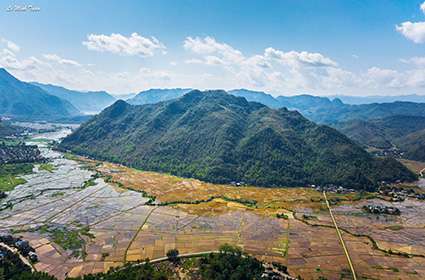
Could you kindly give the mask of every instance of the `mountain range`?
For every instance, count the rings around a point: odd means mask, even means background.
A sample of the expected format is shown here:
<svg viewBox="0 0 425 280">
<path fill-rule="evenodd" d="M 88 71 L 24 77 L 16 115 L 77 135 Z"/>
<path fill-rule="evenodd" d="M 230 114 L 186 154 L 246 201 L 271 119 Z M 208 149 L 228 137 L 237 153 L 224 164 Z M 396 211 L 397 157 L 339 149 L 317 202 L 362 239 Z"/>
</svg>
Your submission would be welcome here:
<svg viewBox="0 0 425 280">
<path fill-rule="evenodd" d="M 172 89 L 150 89 L 139 93 L 135 96 L 127 100 L 128 103 L 134 105 L 153 104 L 162 101 L 164 101 L 177 98 L 182 96 L 186 93 L 192 90 L 193 89 L 174 88 L 170 88 Z"/>
<path fill-rule="evenodd" d="M 354 120 L 338 123 L 336 126 L 340 131 L 358 143 L 367 147 L 373 147 L 381 149 L 389 149 L 393 147 L 396 147 L 404 153 L 404 157 L 414 160 L 425 161 L 425 117 L 417 116 L 410 116 L 397 115 L 384 118 L 367 120 Z"/>
<path fill-rule="evenodd" d="M 332 99 L 337 98 L 343 102 L 347 104 L 358 105 L 362 104 L 381 103 L 389 103 L 399 101 L 406 102 L 425 103 L 425 95 L 410 94 L 412 95 L 408 95 L 386 96 L 385 95 L 379 96 L 350 96 L 342 95 L 328 96 Z"/>
<path fill-rule="evenodd" d="M 394 159 L 382 159 L 374 158 L 351 140 L 336 130 L 327 126 L 316 124 L 295 111 L 291 111 L 285 108 L 273 109 L 262 104 L 231 95 L 223 91 L 212 91 L 202 92 L 194 90 L 176 99 L 157 103 L 134 106 L 119 100 L 84 124 L 61 142 L 59 148 L 104 160 L 112 161 L 147 170 L 166 172 L 185 177 L 191 177 L 215 183 L 243 182 L 247 184 L 262 186 L 304 186 L 308 184 L 336 184 L 359 189 L 375 189 L 379 181 L 414 180 L 416 176 Z"/>
<path fill-rule="evenodd" d="M 10 74 L 4 69 L 0 67 L 0 115 L 19 119 L 34 120 L 38 120 L 55 119 L 59 117 L 71 117 L 79 114 L 79 111 L 70 102 L 49 94 L 39 87 L 32 84 L 20 81 Z"/>
<path fill-rule="evenodd" d="M 84 92 L 73 90 L 58 86 L 49 84 L 45 84 L 34 82 L 32 84 L 37 86 L 44 90 L 49 94 L 60 98 L 69 102 L 77 108 L 81 112 L 87 114 L 92 114 L 97 113 L 115 102 L 116 98 L 104 91 L 92 91 Z"/>
<path fill-rule="evenodd" d="M 311 120 L 319 123 L 332 125 L 340 122 L 359 119 L 364 120 L 387 117 L 397 115 L 425 116 L 425 103 L 420 103 L 399 101 L 388 103 L 377 103 L 354 105 L 344 103 L 338 98 L 331 99 L 327 97 L 323 97 L 308 95 L 284 96 L 273 97 L 272 95 L 263 92 L 244 89 L 229 90 L 228 93 L 239 97 L 243 97 L 249 101 L 259 102 L 271 108 L 280 108 L 285 107 L 291 110 L 296 110 Z M 139 93 L 136 97 L 128 100 L 128 103 L 135 105 L 150 104 L 181 97 L 191 89 L 153 89 Z"/>
</svg>

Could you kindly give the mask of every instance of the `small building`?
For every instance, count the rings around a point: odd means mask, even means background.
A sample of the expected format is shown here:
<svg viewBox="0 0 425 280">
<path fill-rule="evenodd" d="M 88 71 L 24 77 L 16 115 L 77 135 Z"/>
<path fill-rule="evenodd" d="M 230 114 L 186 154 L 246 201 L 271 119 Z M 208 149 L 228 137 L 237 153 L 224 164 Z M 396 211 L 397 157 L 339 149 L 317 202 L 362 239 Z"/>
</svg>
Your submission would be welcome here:
<svg viewBox="0 0 425 280">
<path fill-rule="evenodd" d="M 28 254 L 28 257 L 31 262 L 33 262 L 33 263 L 38 261 L 38 255 L 34 252 L 30 251 Z"/>
</svg>

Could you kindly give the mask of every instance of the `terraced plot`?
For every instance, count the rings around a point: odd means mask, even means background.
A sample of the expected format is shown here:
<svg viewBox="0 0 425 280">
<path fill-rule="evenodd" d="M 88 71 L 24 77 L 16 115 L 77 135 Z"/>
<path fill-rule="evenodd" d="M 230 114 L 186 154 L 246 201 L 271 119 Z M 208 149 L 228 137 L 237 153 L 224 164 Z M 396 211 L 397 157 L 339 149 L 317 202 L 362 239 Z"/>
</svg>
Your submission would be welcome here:
<svg viewBox="0 0 425 280">
<path fill-rule="evenodd" d="M 97 162 L 85 159 L 74 160 L 48 148 L 45 141 L 38 141 L 44 156 L 51 158 L 51 171 L 36 168 L 34 174 L 25 175 L 26 183 L 15 188 L 6 200 L 0 201 L 2 206 L 13 205 L 0 211 L 0 232 L 10 232 L 24 237 L 35 247 L 41 261 L 35 265 L 37 270 L 46 271 L 60 278 L 104 271 L 127 262 L 164 257 L 168 249 L 177 248 L 183 254 L 217 250 L 221 244 L 228 243 L 240 246 L 247 252 L 265 261 L 275 261 L 288 266 L 290 273 L 295 276 L 299 275 L 306 279 L 316 279 L 321 276 L 331 279 L 351 279 L 349 268 L 321 193 L 306 188 L 274 189 L 217 185 L 151 172 L 143 172 L 113 164 Z M 328 194 L 328 198 L 339 203 L 332 208 L 360 279 L 423 279 L 425 275 L 425 242 L 423 218 L 425 212 L 425 204 L 417 200 L 407 200 L 401 203 L 390 203 L 379 199 L 367 200 L 357 194 Z M 379 216 L 362 213 L 361 206 L 370 203 L 394 204 L 402 210 L 401 216 Z M 52 139 L 61 134 L 42 136 Z"/>
</svg>

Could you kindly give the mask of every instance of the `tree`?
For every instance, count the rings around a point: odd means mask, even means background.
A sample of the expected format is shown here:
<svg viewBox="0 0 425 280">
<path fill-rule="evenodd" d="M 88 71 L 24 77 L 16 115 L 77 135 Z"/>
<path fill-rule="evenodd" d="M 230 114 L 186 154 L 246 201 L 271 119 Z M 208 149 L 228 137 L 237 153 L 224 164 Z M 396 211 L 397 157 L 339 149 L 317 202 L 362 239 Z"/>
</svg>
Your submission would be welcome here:
<svg viewBox="0 0 425 280">
<path fill-rule="evenodd" d="M 172 249 L 168 250 L 167 254 L 166 254 L 169 260 L 175 264 L 178 262 L 178 258 L 179 252 L 177 249 Z"/>
</svg>

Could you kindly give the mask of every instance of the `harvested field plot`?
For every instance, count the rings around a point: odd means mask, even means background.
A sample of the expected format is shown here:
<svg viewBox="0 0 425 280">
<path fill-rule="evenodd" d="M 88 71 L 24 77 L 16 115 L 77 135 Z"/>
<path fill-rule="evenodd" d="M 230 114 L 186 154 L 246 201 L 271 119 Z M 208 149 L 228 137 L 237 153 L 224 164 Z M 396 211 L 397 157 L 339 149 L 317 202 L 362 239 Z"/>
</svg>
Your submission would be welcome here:
<svg viewBox="0 0 425 280">
<path fill-rule="evenodd" d="M 36 270 L 46 271 L 60 278 L 104 271 L 127 262 L 164 257 L 169 249 L 177 248 L 181 254 L 216 251 L 225 242 L 236 246 L 264 261 L 280 263 L 288 267 L 290 274 L 308 279 L 351 279 L 348 263 L 321 193 L 308 188 L 265 188 L 218 185 L 151 172 L 144 172 L 109 163 L 66 157 L 39 142 L 43 155 L 51 159 L 52 171 L 36 170 L 33 174 L 24 176 L 26 183 L 15 188 L 5 200 L 0 201 L 3 206 L 13 204 L 13 208 L 5 207 L 0 213 L 0 232 L 22 236 L 35 248 L 40 260 L 35 266 Z M 402 202 L 388 202 L 369 194 L 345 194 L 327 193 L 328 199 L 333 202 L 333 211 L 354 264 L 358 279 L 425 279 L 425 240 L 424 227 L 425 205 L 422 201 L 410 198 Z M 376 204 L 398 207 L 402 213 L 398 216 L 367 214 L 361 207 L 368 204 Z"/>
</svg>

